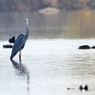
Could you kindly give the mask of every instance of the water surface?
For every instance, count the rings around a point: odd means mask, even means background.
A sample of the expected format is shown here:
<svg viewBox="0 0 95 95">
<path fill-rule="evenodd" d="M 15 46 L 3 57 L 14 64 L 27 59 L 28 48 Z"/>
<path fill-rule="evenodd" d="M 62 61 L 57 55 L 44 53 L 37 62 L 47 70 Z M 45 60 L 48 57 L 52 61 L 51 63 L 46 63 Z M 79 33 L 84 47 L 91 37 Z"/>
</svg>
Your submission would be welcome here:
<svg viewBox="0 0 95 95">
<path fill-rule="evenodd" d="M 29 20 L 29 24 L 30 34 L 29 38 L 36 39 L 48 38 L 49 39 L 63 38 L 64 39 L 69 38 L 73 39 L 74 38 L 78 39 L 83 38 L 87 38 L 85 39 L 91 38 L 95 38 L 95 26 L 94 28 L 95 22 L 95 11 L 93 10 L 84 10 L 82 11 L 66 11 L 60 12 L 57 14 L 47 15 L 35 12 L 36 13 L 0 13 L 0 35 L 2 35 L 0 39 L 6 40 L 12 36 L 18 36 L 18 34 L 23 33 L 25 32 L 24 25 L 24 19 L 28 18 Z"/>
<path fill-rule="evenodd" d="M 0 13 L 0 94 L 3 95 L 94 95 L 95 91 L 95 81 L 94 83 L 95 77 L 95 67 L 94 63 L 95 59 L 95 50 L 93 49 L 83 50 L 79 50 L 78 48 L 79 46 L 84 44 L 88 45 L 93 46 L 95 45 L 95 26 L 94 28 L 95 22 L 94 18 L 95 16 L 95 11 L 87 10 L 85 11 L 65 11 L 58 13 L 60 14 L 52 15 L 46 15 L 38 13 Z M 29 19 L 29 26 L 30 34 L 24 49 L 22 51 L 22 65 L 20 69 L 20 65 L 18 57 L 19 55 L 17 54 L 12 62 L 10 60 L 11 49 L 6 49 L 2 47 L 3 45 L 8 44 L 8 39 L 13 36 L 17 37 L 19 34 L 25 32 L 24 25 L 24 21 L 25 17 Z M 78 87 L 82 84 L 84 84 L 88 85 L 89 90 L 85 92 L 81 92 Z M 67 90 L 67 88 L 75 88 L 72 90 Z"/>
<path fill-rule="evenodd" d="M 79 90 L 79 86 L 82 84 L 85 84 L 89 86 L 89 90 L 86 92 L 83 94 L 90 95 L 94 94 L 95 85 L 94 87 L 95 81 L 94 83 L 95 77 L 95 69 L 94 71 L 95 65 L 94 66 L 95 57 L 94 59 L 95 54 L 95 50 L 93 49 L 83 50 L 79 50 L 78 47 L 79 46 L 82 44 L 86 43 L 87 44 L 94 45 L 94 39 L 90 39 L 80 40 L 76 39 L 72 40 L 68 39 L 67 40 L 63 39 L 55 39 L 51 40 L 47 39 L 43 39 L 41 40 L 28 40 L 25 47 L 22 52 L 22 69 L 20 69 L 20 64 L 18 58 L 18 54 L 15 56 L 14 61 L 15 62 L 11 62 L 9 59 L 11 51 L 11 49 L 5 49 L 1 47 L 0 52 L 3 52 L 1 53 L 0 54 L 0 58 L 1 62 L 0 67 L 0 94 L 3 95 L 28 95 L 57 95 L 61 94 L 60 95 L 66 94 L 64 95 L 79 95 L 84 93 Z M 1 45 L 7 42 L 8 41 L 1 41 L 0 44 Z M 68 87 L 74 88 L 74 90 L 67 90 Z"/>
</svg>

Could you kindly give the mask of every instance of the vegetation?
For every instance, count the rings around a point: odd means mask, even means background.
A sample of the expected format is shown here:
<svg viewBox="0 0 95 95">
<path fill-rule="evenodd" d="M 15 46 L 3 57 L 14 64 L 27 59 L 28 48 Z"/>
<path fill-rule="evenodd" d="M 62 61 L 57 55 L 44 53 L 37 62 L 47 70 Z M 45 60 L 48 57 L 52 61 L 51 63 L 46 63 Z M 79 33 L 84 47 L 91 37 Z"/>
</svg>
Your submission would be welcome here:
<svg viewBox="0 0 95 95">
<path fill-rule="evenodd" d="M 0 0 L 0 12 L 12 12 L 17 11 L 21 12 L 26 11 L 36 11 L 43 8 L 48 7 L 53 7 L 58 8 L 63 10 L 64 9 L 69 10 L 73 10 L 88 9 L 95 9 L 95 0 L 56 0 L 56 1 L 52 3 L 51 4 L 52 0 L 48 0 L 49 1 L 47 2 L 44 1 L 48 1 L 46 0 Z"/>
</svg>

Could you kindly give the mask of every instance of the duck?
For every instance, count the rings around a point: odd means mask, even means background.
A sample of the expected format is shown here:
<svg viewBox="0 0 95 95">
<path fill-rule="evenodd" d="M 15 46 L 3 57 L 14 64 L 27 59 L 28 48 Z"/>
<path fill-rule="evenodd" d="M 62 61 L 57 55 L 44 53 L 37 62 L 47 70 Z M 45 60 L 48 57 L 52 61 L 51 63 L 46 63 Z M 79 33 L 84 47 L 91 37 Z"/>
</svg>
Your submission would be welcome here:
<svg viewBox="0 0 95 95">
<path fill-rule="evenodd" d="M 3 45 L 3 48 L 12 48 L 13 46 L 9 44 L 5 45 Z"/>
<path fill-rule="evenodd" d="M 86 85 L 82 85 L 78 88 L 82 91 L 83 90 L 87 91 L 88 90 L 88 86 Z"/>
<path fill-rule="evenodd" d="M 14 36 L 8 40 L 9 42 L 10 43 L 14 43 L 15 41 L 15 36 Z"/>
</svg>

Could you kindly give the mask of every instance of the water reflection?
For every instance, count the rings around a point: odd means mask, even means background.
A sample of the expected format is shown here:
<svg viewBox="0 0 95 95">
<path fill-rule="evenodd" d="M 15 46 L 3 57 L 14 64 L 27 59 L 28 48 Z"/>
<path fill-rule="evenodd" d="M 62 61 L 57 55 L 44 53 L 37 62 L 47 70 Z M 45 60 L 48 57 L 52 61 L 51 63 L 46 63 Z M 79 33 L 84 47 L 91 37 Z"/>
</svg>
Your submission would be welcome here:
<svg viewBox="0 0 95 95">
<path fill-rule="evenodd" d="M 91 10 L 85 10 L 81 11 L 68 11 L 61 12 L 55 15 L 44 15 L 40 13 L 9 13 L 0 13 L 0 22 L 1 20 L 0 27 L 0 35 L 2 35 L 0 39 L 7 39 L 11 37 L 12 36 L 19 36 L 17 35 L 25 31 L 23 23 L 23 20 L 26 18 L 30 19 L 29 20 L 30 37 L 31 38 L 89 38 L 94 37 L 95 33 L 95 26 L 94 28 L 95 22 L 95 11 Z"/>
<path fill-rule="evenodd" d="M 29 73 L 25 66 L 20 62 L 19 63 L 13 60 L 11 61 L 13 65 L 13 67 L 18 71 L 16 73 L 18 74 L 16 75 L 23 76 L 25 75 L 27 78 L 27 95 L 29 95 L 29 92 L 30 88 L 29 90 L 30 78 Z"/>
</svg>

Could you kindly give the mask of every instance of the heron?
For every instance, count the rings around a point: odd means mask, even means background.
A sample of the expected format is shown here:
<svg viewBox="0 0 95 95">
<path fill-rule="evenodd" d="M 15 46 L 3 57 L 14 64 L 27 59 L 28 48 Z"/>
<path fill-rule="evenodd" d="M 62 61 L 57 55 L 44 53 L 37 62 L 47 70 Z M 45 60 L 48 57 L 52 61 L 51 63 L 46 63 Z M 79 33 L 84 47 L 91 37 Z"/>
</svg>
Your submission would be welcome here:
<svg viewBox="0 0 95 95">
<path fill-rule="evenodd" d="M 11 62 L 12 61 L 15 55 L 19 52 L 19 60 L 21 63 L 21 51 L 24 47 L 27 39 L 29 35 L 28 21 L 28 19 L 25 19 L 25 25 L 26 33 L 24 34 L 20 34 L 15 41 L 13 46 L 10 58 Z"/>
</svg>

